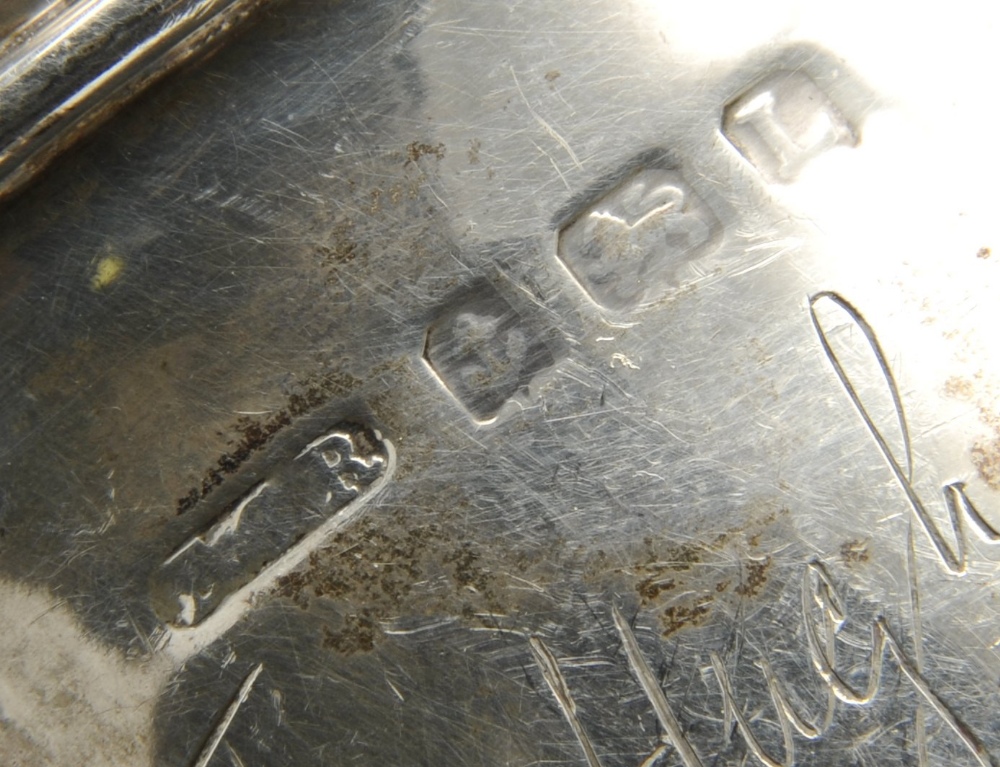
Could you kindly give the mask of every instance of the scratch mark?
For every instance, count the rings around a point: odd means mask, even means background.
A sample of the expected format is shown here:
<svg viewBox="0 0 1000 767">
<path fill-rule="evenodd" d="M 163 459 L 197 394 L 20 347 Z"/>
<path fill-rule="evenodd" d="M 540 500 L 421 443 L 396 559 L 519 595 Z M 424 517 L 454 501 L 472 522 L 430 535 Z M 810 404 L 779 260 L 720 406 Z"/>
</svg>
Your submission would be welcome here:
<svg viewBox="0 0 1000 767">
<path fill-rule="evenodd" d="M 571 194 L 573 190 L 556 162 L 552 156 L 536 143 L 533 140 L 532 143 L 536 148 L 541 153 L 548 159 L 551 164 L 566 188 Z"/>
<path fill-rule="evenodd" d="M 232 746 L 227 741 L 225 745 L 234 767 L 246 767 L 244 762 Z"/>
<path fill-rule="evenodd" d="M 567 141 L 547 122 L 540 116 L 535 111 L 530 104 L 520 84 L 512 66 L 509 68 L 516 87 L 529 112 L 532 116 L 546 132 L 552 138 L 566 151 L 572 161 L 578 169 L 583 170 L 583 167 L 577 156 Z"/>
<path fill-rule="evenodd" d="M 640 767 L 653 767 L 660 758 L 667 752 L 667 745 L 660 744 L 639 766 Z"/>
<path fill-rule="evenodd" d="M 918 576 L 915 559 L 915 545 L 912 520 L 907 529 L 907 550 L 906 565 L 907 569 L 911 616 L 914 646 L 914 665 L 918 673 L 923 674 L 923 648 L 922 621 L 920 609 L 919 586 Z M 914 720 L 915 738 L 917 749 L 917 764 L 921 767 L 925 767 L 928 763 L 926 728 L 926 713 L 923 703 L 918 700 Z"/>
<path fill-rule="evenodd" d="M 392 691 L 397 697 L 401 703 L 405 703 L 405 699 L 399 689 L 394 685 L 392 681 L 387 678 L 386 679 L 387 684 Z"/>
<path fill-rule="evenodd" d="M 702 761 L 684 734 L 679 723 L 654 675 L 642 654 L 633 631 L 616 606 L 612 606 L 612 611 L 614 622 L 623 644 L 629 664 L 653 707 L 659 720 L 671 743 L 678 752 L 685 767 L 702 767 Z"/>
<path fill-rule="evenodd" d="M 583 171 L 583 167 L 575 153 L 567 141 L 548 123 L 542 118 L 531 110 L 534 117 L 544 130 L 558 143 L 562 146 L 576 166 Z"/>
<path fill-rule="evenodd" d="M 603 767 L 587 734 L 577 716 L 576 706 L 556 659 L 541 639 L 536 636 L 530 636 L 529 643 L 534 659 L 578 740 L 585 754 L 589 767 Z"/>
<path fill-rule="evenodd" d="M 407 636 L 430 631 L 449 626 L 455 622 L 455 618 L 447 618 L 442 620 L 422 625 L 412 628 L 393 628 L 383 627 L 383 632 L 389 636 Z"/>
<path fill-rule="evenodd" d="M 245 678 L 236 695 L 228 707 L 222 719 L 211 735 L 193 766 L 195 767 L 207 767 L 240 708 L 249 696 L 256 681 L 263 669 L 263 663 L 259 663 Z"/>
</svg>

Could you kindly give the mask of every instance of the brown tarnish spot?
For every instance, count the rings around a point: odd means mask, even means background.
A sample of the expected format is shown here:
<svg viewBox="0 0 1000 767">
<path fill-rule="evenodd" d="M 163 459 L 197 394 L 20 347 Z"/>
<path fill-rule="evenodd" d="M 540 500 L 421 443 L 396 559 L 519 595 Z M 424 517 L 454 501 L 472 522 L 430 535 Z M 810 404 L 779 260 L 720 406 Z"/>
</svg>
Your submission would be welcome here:
<svg viewBox="0 0 1000 767">
<path fill-rule="evenodd" d="M 1000 439 L 977 441 L 971 450 L 972 461 L 980 477 L 992 490 L 1000 490 Z"/>
<path fill-rule="evenodd" d="M 870 539 L 863 540 L 855 539 L 842 544 L 840 548 L 840 556 L 843 562 L 848 565 L 857 564 L 868 562 L 870 557 L 869 548 Z"/>
<path fill-rule="evenodd" d="M 955 399 L 966 400 L 971 400 L 974 396 L 974 388 L 972 382 L 965 378 L 957 376 L 952 376 L 945 381 L 944 388 L 945 395 Z"/>
<path fill-rule="evenodd" d="M 709 621 L 713 610 L 736 600 L 754 597 L 763 592 L 772 558 L 747 561 L 748 540 L 788 511 L 765 503 L 746 525 L 723 533 L 707 542 L 678 543 L 659 535 L 635 541 L 630 549 L 594 550 L 582 544 L 569 545 L 562 539 L 513 545 L 504 536 L 483 540 L 478 527 L 469 521 L 474 504 L 455 485 L 443 485 L 430 494 L 421 494 L 392 512 L 367 514 L 313 553 L 301 567 L 279 579 L 271 595 L 319 615 L 330 615 L 321 642 L 326 649 L 347 655 L 375 650 L 385 639 L 383 628 L 404 617 L 417 619 L 447 617 L 469 627 L 494 629 L 503 624 L 517 625 L 518 615 L 551 610 L 554 590 L 586 584 L 588 592 L 621 593 L 622 587 L 634 590 L 642 606 L 658 614 L 664 637 Z"/>
<path fill-rule="evenodd" d="M 535 583 L 542 590 L 548 583 L 548 571 L 561 557 L 548 550 L 523 551 L 504 545 L 502 540 L 493 544 L 470 541 L 455 520 L 466 514 L 470 504 L 453 487 L 448 507 L 442 506 L 432 521 L 414 522 L 402 511 L 381 518 L 367 517 L 332 538 L 330 543 L 310 555 L 307 565 L 279 579 L 273 593 L 307 611 L 317 602 L 335 601 L 346 616 L 342 626 L 327 629 L 322 646 L 344 654 L 370 651 L 384 639 L 381 625 L 400 616 L 447 615 L 477 626 L 494 626 L 494 616 L 512 613 L 526 597 L 521 581 Z M 518 583 L 512 583 L 507 573 L 517 573 Z"/>
<path fill-rule="evenodd" d="M 188 511 L 223 482 L 225 476 L 234 473 L 253 455 L 269 443 L 273 437 L 297 417 L 302 416 L 336 397 L 343 396 L 360 385 L 360 381 L 342 370 L 322 374 L 305 380 L 299 389 L 290 395 L 286 407 L 265 417 L 241 416 L 232 427 L 240 436 L 229 442 L 233 449 L 217 458 L 216 465 L 208 469 L 199 485 L 190 489 L 186 495 L 178 499 L 176 508 L 178 516 Z"/>
<path fill-rule="evenodd" d="M 353 262 L 357 258 L 367 258 L 368 254 L 367 249 L 352 236 L 353 224 L 349 221 L 341 221 L 333 227 L 329 244 L 321 245 L 315 249 L 324 265 L 343 265 Z"/>
<path fill-rule="evenodd" d="M 762 367 L 773 361 L 773 354 L 770 354 L 760 339 L 754 337 L 749 339 L 748 346 L 751 354 L 758 366 Z"/>
<path fill-rule="evenodd" d="M 993 490 L 1000 490 L 1000 417 L 992 405 L 988 407 L 980 402 L 979 411 L 980 421 L 992 431 L 992 435 L 978 440 L 974 444 L 970 452 L 972 461 L 981 479 Z"/>
<path fill-rule="evenodd" d="M 977 258 L 982 259 L 987 259 L 991 257 L 991 249 L 988 247 L 981 247 L 977 252 Z"/>
<path fill-rule="evenodd" d="M 982 481 L 992 490 L 1000 490 L 1000 418 L 996 408 L 997 394 L 988 380 L 984 381 L 984 374 L 980 369 L 970 377 L 952 376 L 945 381 L 943 388 L 945 396 L 975 404 L 978 410 L 979 420 L 992 434 L 976 439 L 970 450 L 970 459 Z"/>
<path fill-rule="evenodd" d="M 491 586 L 490 573 L 479 564 L 480 556 L 474 549 L 471 543 L 463 543 L 458 550 L 446 556 L 443 561 L 454 566 L 453 574 L 455 582 L 460 586 L 474 591 L 478 593 L 487 593 Z"/>
<path fill-rule="evenodd" d="M 438 160 L 442 160 L 445 155 L 446 149 L 444 143 L 439 143 L 435 145 L 414 141 L 406 147 L 406 158 L 405 166 L 418 163 L 421 158 L 427 156 L 432 156 Z"/>
<path fill-rule="evenodd" d="M 550 83 L 554 81 L 560 77 L 562 73 L 558 70 L 554 69 L 549 71 L 545 74 L 545 79 Z"/>
<path fill-rule="evenodd" d="M 663 628 L 662 637 L 667 638 L 687 627 L 702 625 L 710 614 L 710 604 L 715 598 L 709 595 L 698 598 L 692 603 L 672 605 L 664 610 L 661 617 Z"/>
<path fill-rule="evenodd" d="M 768 580 L 767 573 L 772 563 L 772 559 L 769 555 L 764 560 L 758 561 L 751 560 L 745 564 L 745 577 L 741 578 L 740 584 L 735 588 L 735 592 L 741 596 L 746 597 L 753 597 L 758 595 Z"/>
<path fill-rule="evenodd" d="M 327 626 L 323 626 L 323 635 L 322 646 L 336 651 L 344 655 L 349 655 L 359 652 L 369 652 L 374 648 L 376 641 L 381 635 L 381 631 L 365 610 L 361 615 L 349 615 L 345 617 L 342 628 L 334 632 Z"/>
<path fill-rule="evenodd" d="M 673 578 L 661 579 L 650 577 L 639 582 L 636 586 L 636 590 L 641 596 L 643 606 L 647 606 L 656 601 L 659 596 L 664 592 L 672 590 L 676 587 L 676 582 Z"/>
<path fill-rule="evenodd" d="M 626 568 L 616 568 L 614 572 L 630 575 L 637 578 L 634 588 L 640 597 L 642 606 L 647 607 L 657 603 L 662 595 L 675 589 L 680 575 L 690 570 L 692 566 L 701 562 L 701 558 L 705 551 L 704 547 L 697 544 L 678 545 L 659 545 L 655 539 L 646 537 L 643 541 L 643 553 L 637 562 Z M 598 551 L 596 565 L 607 564 L 607 555 L 602 551 Z"/>
<path fill-rule="evenodd" d="M 646 538 L 635 544 L 635 553 L 617 552 L 612 556 L 602 549 L 587 555 L 582 571 L 583 580 L 597 589 L 621 587 L 612 584 L 615 579 L 624 577 L 638 595 L 641 607 L 654 610 L 660 619 L 664 637 L 670 636 L 685 628 L 704 624 L 716 608 L 736 609 L 732 601 L 755 598 L 763 593 L 773 562 L 770 556 L 748 558 L 747 550 L 767 546 L 767 530 L 790 511 L 786 508 L 758 502 L 758 512 L 754 514 L 754 503 L 748 506 L 749 520 L 746 524 L 725 530 L 706 542 L 670 543 L 661 538 Z"/>
<path fill-rule="evenodd" d="M 469 143 L 470 147 L 467 154 L 468 156 L 468 161 L 470 165 L 479 164 L 480 160 L 479 155 L 481 147 L 481 143 L 479 139 L 472 139 Z"/>
</svg>

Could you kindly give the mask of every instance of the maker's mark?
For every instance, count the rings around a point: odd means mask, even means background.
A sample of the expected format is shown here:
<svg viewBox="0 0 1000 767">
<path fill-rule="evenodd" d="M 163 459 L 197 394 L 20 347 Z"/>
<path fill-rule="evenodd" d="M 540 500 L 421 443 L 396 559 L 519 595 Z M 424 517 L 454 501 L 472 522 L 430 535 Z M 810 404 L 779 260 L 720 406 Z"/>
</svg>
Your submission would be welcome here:
<svg viewBox="0 0 1000 767">
<path fill-rule="evenodd" d="M 349 522 L 359 508 L 383 483 L 392 468 L 393 454 L 391 445 L 376 430 L 346 421 L 308 444 L 294 459 L 276 467 L 269 476 L 216 516 L 207 528 L 189 537 L 154 571 L 152 588 L 153 606 L 164 622 L 180 630 L 198 627 L 238 593 L 261 590 L 271 570 L 279 574 L 299 561 L 329 533 Z"/>
</svg>

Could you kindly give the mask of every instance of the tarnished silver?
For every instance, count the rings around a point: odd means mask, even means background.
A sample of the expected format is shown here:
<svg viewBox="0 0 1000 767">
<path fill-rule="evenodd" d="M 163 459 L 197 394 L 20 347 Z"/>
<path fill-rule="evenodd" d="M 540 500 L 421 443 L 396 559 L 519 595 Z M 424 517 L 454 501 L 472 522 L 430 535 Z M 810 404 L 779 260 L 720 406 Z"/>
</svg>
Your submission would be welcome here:
<svg viewBox="0 0 1000 767">
<path fill-rule="evenodd" d="M 982 8 L 897 12 L 870 5 L 755 3 L 720 11 L 688 3 L 287 0 L 214 57 L 152 89 L 0 212 L 0 750 L 5 764 L 179 765 L 189 767 L 367 764 L 669 766 L 674 765 L 1000 765 L 1000 348 L 994 340 L 1000 290 L 991 19 Z"/>
</svg>

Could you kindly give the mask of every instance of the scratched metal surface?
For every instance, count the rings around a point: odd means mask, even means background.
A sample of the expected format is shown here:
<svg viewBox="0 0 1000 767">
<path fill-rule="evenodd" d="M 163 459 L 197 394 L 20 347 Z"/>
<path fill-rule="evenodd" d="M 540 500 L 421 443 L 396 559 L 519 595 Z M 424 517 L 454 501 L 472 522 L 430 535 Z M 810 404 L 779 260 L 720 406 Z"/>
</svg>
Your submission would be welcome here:
<svg viewBox="0 0 1000 767">
<path fill-rule="evenodd" d="M 540 765 L 996 765 L 1000 759 L 999 552 L 1000 504 L 1000 350 L 995 341 L 999 271 L 991 18 L 954 7 L 947 19 L 831 4 L 823 9 L 780 3 L 718 14 L 654 3 L 332 2 L 289 0 L 208 63 L 157 88 L 0 214 L 0 612 L 0 749 L 6 764 L 236 765 L 439 764 Z"/>
</svg>

